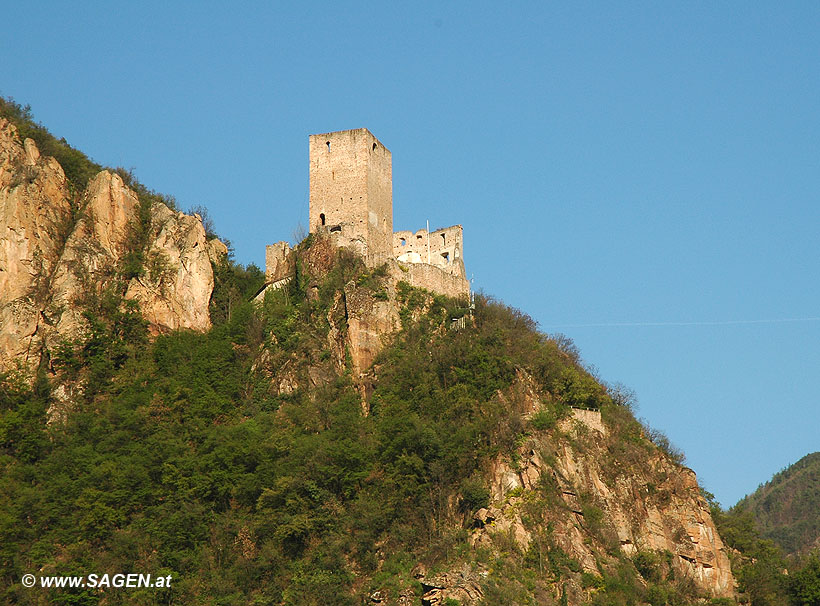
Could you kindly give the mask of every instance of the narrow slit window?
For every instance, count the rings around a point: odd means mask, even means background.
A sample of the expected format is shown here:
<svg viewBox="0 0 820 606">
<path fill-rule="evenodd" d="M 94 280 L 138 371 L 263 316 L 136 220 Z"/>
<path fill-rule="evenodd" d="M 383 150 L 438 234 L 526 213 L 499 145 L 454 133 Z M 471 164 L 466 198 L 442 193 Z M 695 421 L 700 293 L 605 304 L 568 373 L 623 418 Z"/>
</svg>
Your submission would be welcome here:
<svg viewBox="0 0 820 606">
<path fill-rule="evenodd" d="M 327 147 L 327 151 L 330 152 L 331 150 L 331 142 L 329 141 L 326 142 Z"/>
<path fill-rule="evenodd" d="M 325 226 L 326 224 L 326 218 L 324 213 L 322 213 L 321 212 L 320 217 L 321 226 Z"/>
</svg>

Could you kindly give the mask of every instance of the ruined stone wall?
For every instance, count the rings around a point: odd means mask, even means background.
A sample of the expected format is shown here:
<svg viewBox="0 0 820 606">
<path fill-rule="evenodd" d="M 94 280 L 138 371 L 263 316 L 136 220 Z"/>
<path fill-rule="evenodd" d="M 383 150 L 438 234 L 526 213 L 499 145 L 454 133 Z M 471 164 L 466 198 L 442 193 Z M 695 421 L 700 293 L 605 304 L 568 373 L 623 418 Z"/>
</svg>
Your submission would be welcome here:
<svg viewBox="0 0 820 606">
<path fill-rule="evenodd" d="M 366 128 L 314 135 L 309 137 L 310 175 L 310 197 L 309 226 L 311 232 L 326 231 L 337 245 L 349 247 L 365 257 L 371 266 L 392 253 L 392 155 Z"/>
<path fill-rule="evenodd" d="M 424 263 L 406 263 L 394 262 L 393 266 L 398 270 L 397 278 L 407 282 L 412 286 L 425 289 L 434 293 L 457 299 L 469 299 L 470 293 L 470 285 L 466 277 L 454 275 L 440 267 Z"/>
<path fill-rule="evenodd" d="M 283 240 L 272 245 L 266 245 L 266 282 L 276 282 L 294 274 L 294 263 L 295 259 L 291 253 L 292 251 L 288 243 Z"/>
<path fill-rule="evenodd" d="M 463 232 L 461 224 L 428 233 L 426 229 L 393 233 L 392 208 L 392 154 L 366 128 L 313 135 L 309 136 L 309 169 L 310 191 L 309 226 L 311 233 L 324 235 L 333 247 L 345 247 L 363 257 L 368 266 L 373 267 L 387 263 L 401 274 L 400 278 L 415 286 L 451 297 L 468 297 L 470 290 L 463 261 Z M 270 285 L 279 283 L 293 272 L 293 254 L 286 242 L 280 242 L 266 247 L 266 281 Z"/>
<path fill-rule="evenodd" d="M 463 230 L 461 225 L 456 225 L 451 227 L 439 229 L 428 233 L 424 228 L 416 232 L 400 231 L 393 234 L 393 254 L 399 261 L 407 263 L 428 263 L 456 276 L 466 277 L 463 261 Z"/>
</svg>

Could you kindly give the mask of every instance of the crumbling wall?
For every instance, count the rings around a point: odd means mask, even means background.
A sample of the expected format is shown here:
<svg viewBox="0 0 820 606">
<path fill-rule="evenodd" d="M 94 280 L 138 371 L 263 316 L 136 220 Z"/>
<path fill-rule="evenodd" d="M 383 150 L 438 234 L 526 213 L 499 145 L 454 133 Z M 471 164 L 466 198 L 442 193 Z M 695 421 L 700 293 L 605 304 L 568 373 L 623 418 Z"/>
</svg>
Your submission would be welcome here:
<svg viewBox="0 0 820 606">
<path fill-rule="evenodd" d="M 273 283 L 293 275 L 295 258 L 292 254 L 291 246 L 285 241 L 280 241 L 274 244 L 266 246 L 266 282 Z"/>
<path fill-rule="evenodd" d="M 395 232 L 393 236 L 393 253 L 398 261 L 406 263 L 428 263 L 456 276 L 465 277 L 466 273 L 463 261 L 463 230 L 461 224 L 440 229 L 428 233 L 426 229 L 421 229 L 416 232 L 406 231 Z"/>
<path fill-rule="evenodd" d="M 375 267 L 387 263 L 403 274 L 400 278 L 414 286 L 451 297 L 468 297 L 470 292 L 463 260 L 463 230 L 461 224 L 429 232 L 425 230 L 392 232 L 392 154 L 366 128 L 313 135 L 309 136 L 309 167 L 310 189 L 309 226 L 311 234 L 322 234 L 334 248 L 346 248 L 363 258 L 368 266 Z M 269 286 L 275 288 L 293 274 L 294 255 L 286 242 L 280 242 L 266 247 L 266 280 Z"/>
<path fill-rule="evenodd" d="M 469 299 L 470 293 L 470 284 L 465 277 L 452 274 L 440 267 L 424 263 L 403 263 L 394 261 L 393 263 L 398 270 L 398 279 L 405 281 L 412 286 L 425 289 L 434 293 L 457 299 Z"/>
</svg>

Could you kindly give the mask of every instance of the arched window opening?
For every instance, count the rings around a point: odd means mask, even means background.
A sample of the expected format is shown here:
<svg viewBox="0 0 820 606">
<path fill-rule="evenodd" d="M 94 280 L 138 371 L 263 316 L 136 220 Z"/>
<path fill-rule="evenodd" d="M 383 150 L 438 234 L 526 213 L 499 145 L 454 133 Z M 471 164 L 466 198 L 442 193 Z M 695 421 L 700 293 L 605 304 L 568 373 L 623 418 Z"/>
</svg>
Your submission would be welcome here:
<svg viewBox="0 0 820 606">
<path fill-rule="evenodd" d="M 329 141 L 326 142 L 327 147 L 327 151 L 330 152 L 331 150 L 331 142 Z"/>
<path fill-rule="evenodd" d="M 326 218 L 324 213 L 322 213 L 321 212 L 320 217 L 321 226 L 325 226 L 326 224 Z"/>
</svg>

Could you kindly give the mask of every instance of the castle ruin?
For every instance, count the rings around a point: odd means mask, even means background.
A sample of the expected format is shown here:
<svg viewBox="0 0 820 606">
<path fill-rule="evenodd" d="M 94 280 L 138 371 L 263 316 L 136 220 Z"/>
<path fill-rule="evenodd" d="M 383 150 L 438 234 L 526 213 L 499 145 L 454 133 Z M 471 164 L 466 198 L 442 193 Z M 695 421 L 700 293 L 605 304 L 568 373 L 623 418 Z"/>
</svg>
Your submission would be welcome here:
<svg viewBox="0 0 820 606">
<path fill-rule="evenodd" d="M 392 154 L 368 129 L 362 128 L 309 136 L 309 232 L 329 237 L 335 246 L 347 248 L 361 256 L 369 267 L 376 267 L 386 263 L 400 271 L 403 280 L 414 286 L 436 293 L 459 298 L 468 297 L 470 292 L 463 261 L 463 228 L 458 225 L 430 232 L 426 230 L 393 232 L 392 181 Z M 266 246 L 266 276 L 268 284 L 274 288 L 286 283 L 292 273 L 291 248 L 285 241 Z"/>
</svg>

